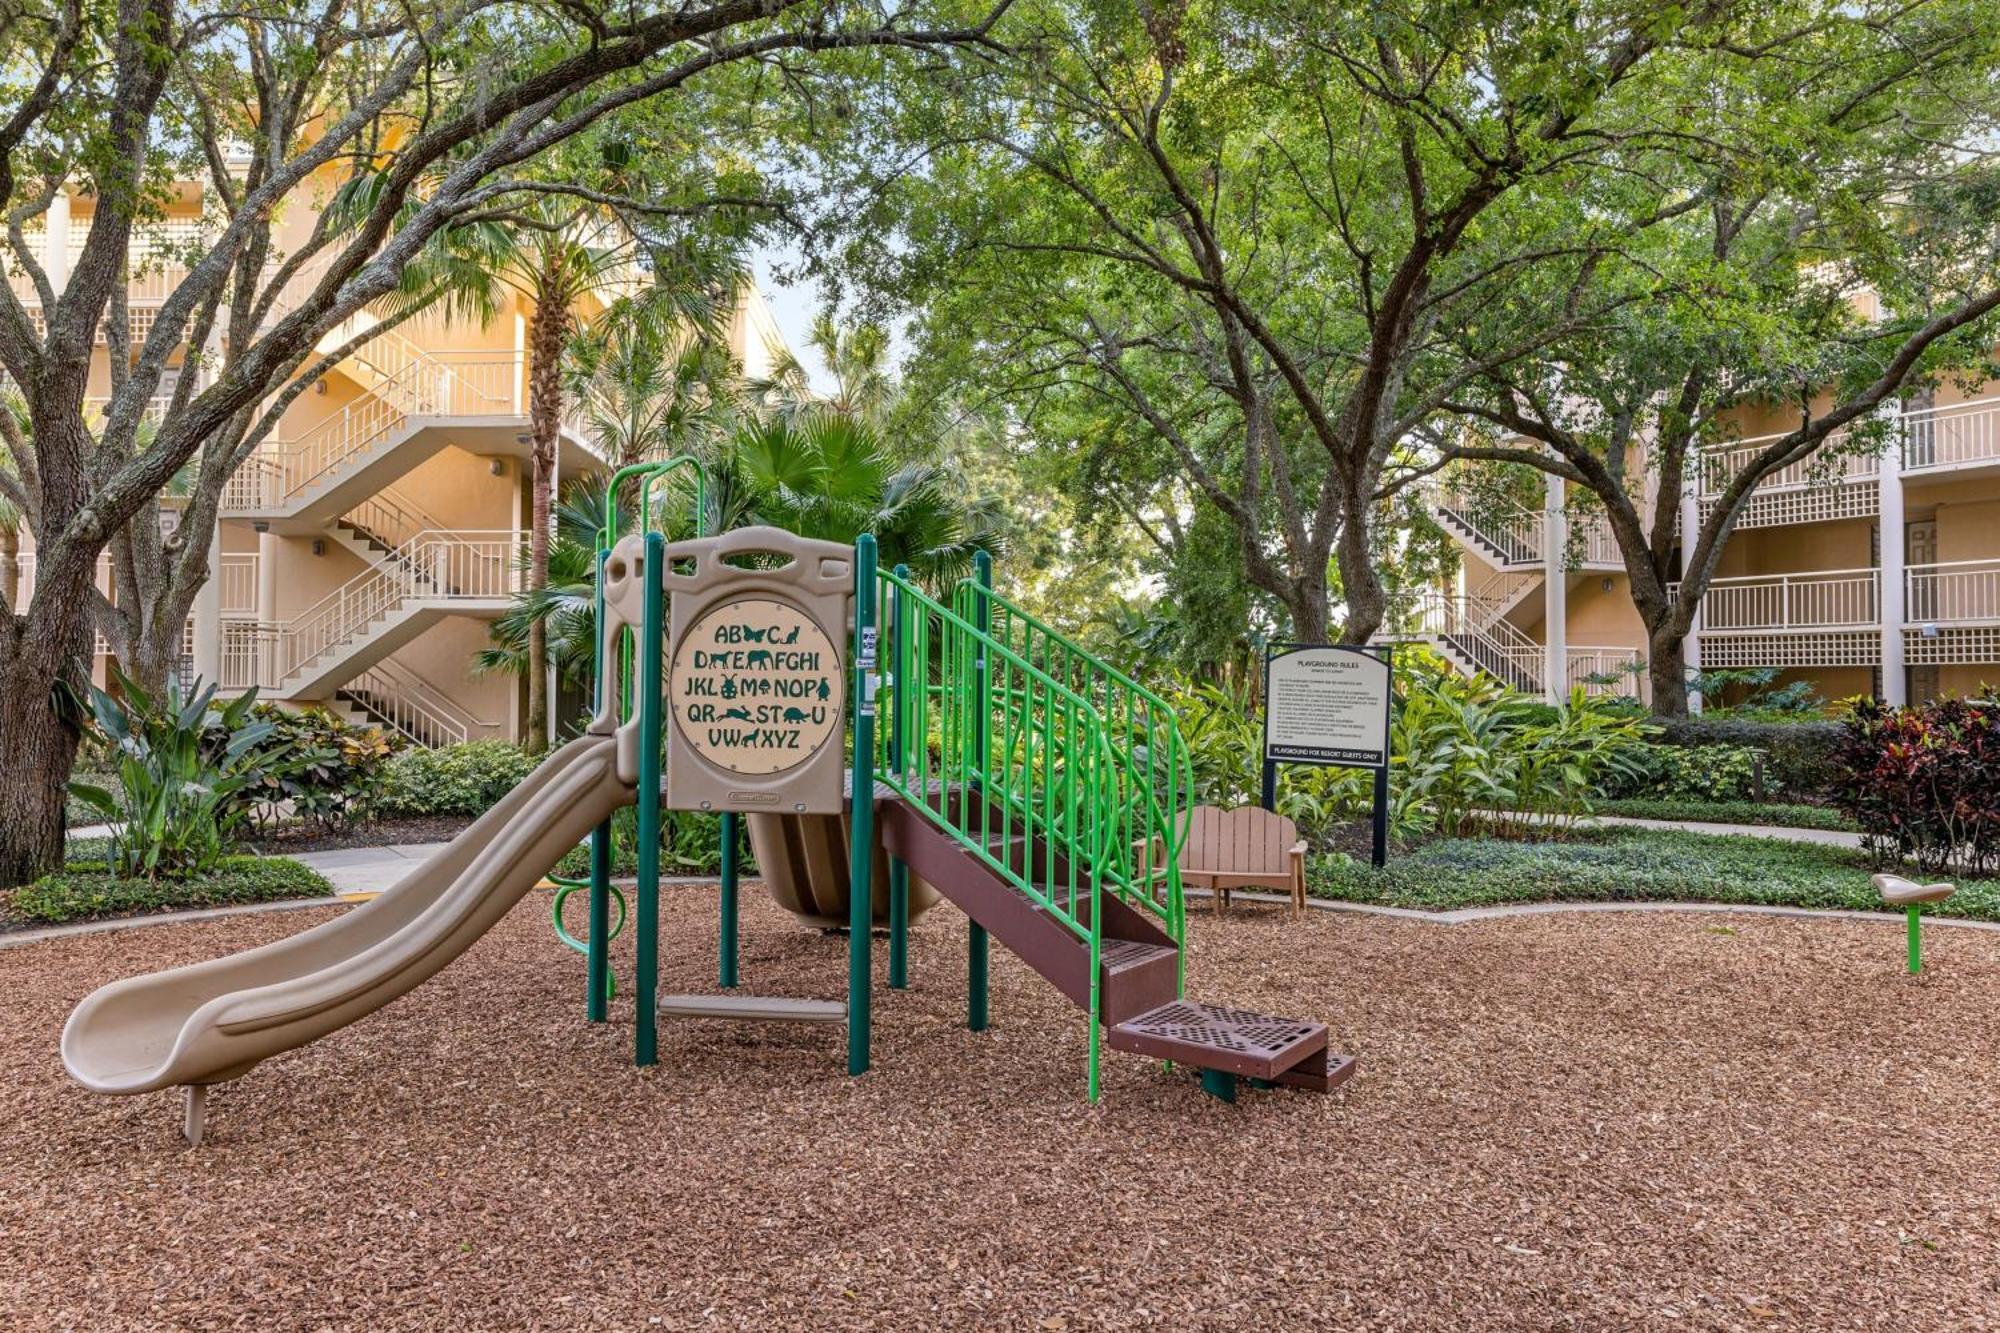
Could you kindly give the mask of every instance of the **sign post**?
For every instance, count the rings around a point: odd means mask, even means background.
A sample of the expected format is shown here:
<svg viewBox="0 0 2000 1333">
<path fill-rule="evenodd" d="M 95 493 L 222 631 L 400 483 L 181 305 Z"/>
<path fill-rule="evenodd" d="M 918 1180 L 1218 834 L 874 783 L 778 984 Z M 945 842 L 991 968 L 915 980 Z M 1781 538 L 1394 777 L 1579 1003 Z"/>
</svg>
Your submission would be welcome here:
<svg viewBox="0 0 2000 1333">
<path fill-rule="evenodd" d="M 1372 863 L 1379 868 L 1387 863 L 1389 724 L 1392 672 L 1391 648 L 1285 643 L 1268 647 L 1265 672 L 1265 729 L 1261 804 L 1275 811 L 1277 771 L 1282 762 L 1374 770 Z"/>
</svg>

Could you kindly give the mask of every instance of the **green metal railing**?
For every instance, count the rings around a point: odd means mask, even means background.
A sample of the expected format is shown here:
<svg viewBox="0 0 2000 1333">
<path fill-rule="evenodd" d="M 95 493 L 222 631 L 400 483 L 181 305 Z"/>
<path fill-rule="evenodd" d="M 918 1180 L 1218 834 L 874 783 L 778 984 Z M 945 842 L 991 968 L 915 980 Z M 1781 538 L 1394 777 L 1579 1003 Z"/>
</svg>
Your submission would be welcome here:
<svg viewBox="0 0 2000 1333">
<path fill-rule="evenodd" d="M 1193 785 L 1191 759 L 1172 708 L 1158 695 L 1074 643 L 975 577 L 962 581 L 955 590 L 954 603 L 962 615 L 984 605 L 988 634 L 1010 651 L 1087 701 L 1103 721 L 1125 774 L 1117 845 L 1142 861 L 1134 870 L 1146 888 L 1144 906 L 1166 919 L 1176 940 L 1184 939 L 1185 924 L 1179 865 Z"/>
<path fill-rule="evenodd" d="M 556 935 L 565 945 L 587 957 L 586 1017 L 590 1022 L 606 1021 L 608 1000 L 615 995 L 615 980 L 609 968 L 608 943 L 625 928 L 628 907 L 623 894 L 611 883 L 612 837 L 610 820 L 605 820 L 590 836 L 590 873 L 584 877 L 548 876 L 557 887 L 550 909 Z M 595 624 L 600 628 L 599 653 L 603 652 L 604 603 L 602 569 L 620 535 L 619 493 L 627 484 L 638 484 L 637 523 L 640 534 L 664 532 L 667 493 L 664 483 L 682 471 L 693 474 L 693 531 L 700 536 L 707 524 L 707 474 L 699 460 L 684 454 L 669 459 L 628 465 L 615 471 L 607 485 L 604 521 L 597 534 L 597 577 L 594 598 Z M 635 630 L 624 627 L 614 648 L 621 660 L 622 697 L 618 702 L 621 721 L 633 716 Z M 580 940 L 563 924 L 567 900 L 578 891 L 589 891 L 587 936 Z M 593 693 L 603 690 L 604 662 L 598 661 L 594 675 Z M 618 912 L 615 924 L 610 916 L 613 901 Z M 733 836 L 733 825 L 724 830 Z"/>
<path fill-rule="evenodd" d="M 886 725 L 874 748 L 876 780 L 891 788 L 1089 947 L 1089 1093 L 1098 1096 L 1101 1035 L 1102 894 L 1108 892 L 1157 918 L 1178 946 L 1186 936 L 1177 864 L 1180 806 L 1187 790 L 1172 713 L 1105 666 L 1038 626 L 1031 649 L 1039 661 L 987 628 L 996 607 L 1017 627 L 1025 619 L 991 592 L 983 577 L 961 588 L 952 607 L 932 598 L 900 572 L 877 572 L 878 604 L 886 618 L 889 638 Z"/>
</svg>

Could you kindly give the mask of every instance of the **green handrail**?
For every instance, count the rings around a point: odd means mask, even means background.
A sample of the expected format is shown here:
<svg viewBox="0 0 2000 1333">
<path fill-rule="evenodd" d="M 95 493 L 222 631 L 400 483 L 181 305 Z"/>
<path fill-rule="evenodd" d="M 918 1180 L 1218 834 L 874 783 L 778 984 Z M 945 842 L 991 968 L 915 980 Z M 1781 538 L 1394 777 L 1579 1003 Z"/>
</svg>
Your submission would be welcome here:
<svg viewBox="0 0 2000 1333">
<path fill-rule="evenodd" d="M 593 1022 L 605 1019 L 606 1001 L 615 996 L 615 981 L 606 962 L 606 946 L 622 932 L 627 918 L 624 896 L 610 883 L 610 823 L 607 819 L 590 837 L 592 868 L 585 877 L 551 875 L 547 878 L 558 887 L 551 909 L 555 933 L 564 944 L 587 957 L 590 974 L 603 980 L 588 983 L 587 1015 Z M 678 455 L 669 459 L 631 464 L 616 469 L 607 484 L 605 516 L 597 534 L 596 564 L 599 572 L 594 593 L 595 625 L 604 625 L 602 566 L 619 537 L 620 517 L 618 498 L 621 487 L 633 480 L 639 481 L 638 527 L 642 534 L 663 530 L 663 520 L 653 496 L 654 485 L 676 471 L 691 470 L 694 478 L 694 529 L 700 536 L 707 525 L 707 474 L 705 466 L 691 455 Z M 588 935 L 580 940 L 565 928 L 562 915 L 567 897 L 581 889 L 590 889 Z M 620 633 L 617 649 L 626 669 L 621 673 L 626 695 L 618 702 L 621 721 L 631 715 L 633 632 L 628 626 Z M 605 674 L 603 661 L 595 662 L 593 691 L 601 690 Z M 616 924 L 610 922 L 608 907 L 615 899 L 618 911 Z"/>
<path fill-rule="evenodd" d="M 981 626 L 976 602 L 947 607 L 895 572 L 877 572 L 880 604 L 901 610 L 892 639 L 893 668 L 886 689 L 893 723 L 876 742 L 876 777 L 1089 947 L 1090 1096 L 1098 1095 L 1103 896 L 1106 891 L 1159 918 L 1177 946 L 1185 939 L 1185 919 L 1177 871 L 1156 872 L 1149 848 L 1134 846 L 1133 832 L 1150 824 L 1165 835 L 1177 817 L 1178 788 L 1140 790 L 1144 758 L 1130 753 L 1133 727 L 1108 721 L 1098 703 Z"/>
<path fill-rule="evenodd" d="M 984 598 L 989 634 L 1001 643 L 1092 703 L 1117 739 L 1113 749 L 1127 769 L 1130 801 L 1122 807 L 1127 826 L 1123 845 L 1157 859 L 1158 875 L 1150 881 L 1162 899 L 1141 904 L 1169 921 L 1175 939 L 1185 937 L 1184 901 L 1181 894 L 1179 856 L 1187 835 L 1185 813 L 1193 798 L 1192 760 L 1171 707 L 1155 692 L 1093 655 L 1003 595 L 968 578 L 957 585 L 953 600 L 961 612 Z M 1179 979 L 1184 994 L 1184 957 Z"/>
</svg>

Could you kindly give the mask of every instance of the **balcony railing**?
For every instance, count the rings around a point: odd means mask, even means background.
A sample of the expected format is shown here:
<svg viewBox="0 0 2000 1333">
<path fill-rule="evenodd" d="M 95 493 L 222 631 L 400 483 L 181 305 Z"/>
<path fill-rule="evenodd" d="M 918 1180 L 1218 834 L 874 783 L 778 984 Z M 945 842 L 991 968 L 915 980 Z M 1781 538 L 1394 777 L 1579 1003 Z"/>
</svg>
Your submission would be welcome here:
<svg viewBox="0 0 2000 1333">
<path fill-rule="evenodd" d="M 1908 566 L 1905 573 L 1907 589 L 1905 615 L 1906 623 L 1922 625 L 1975 624 L 2000 623 L 2000 558 Z"/>
<path fill-rule="evenodd" d="M 2000 461 L 2000 399 L 1986 399 L 1907 413 L 1903 418 L 1903 468 L 1910 471 L 1963 466 Z"/>
<path fill-rule="evenodd" d="M 260 558 L 256 553 L 225 553 L 220 555 L 215 573 L 219 591 L 220 613 L 225 616 L 241 616 L 254 615 L 257 608 L 257 592 Z"/>
<path fill-rule="evenodd" d="M 1588 696 L 1631 696 L 1646 700 L 1649 696 L 1649 678 L 1645 669 L 1645 658 L 1637 650 L 1625 647 L 1569 646 L 1566 650 L 1567 686 L 1572 689 L 1581 687 Z"/>
<path fill-rule="evenodd" d="M 1753 489 L 1760 492 L 1845 483 L 1875 477 L 1880 467 L 1878 455 L 1870 452 L 1837 453 L 1850 436 L 1848 429 L 1833 432 L 1822 446 L 1806 458 L 1772 472 Z M 1751 464 L 1769 445 L 1790 432 L 1781 432 L 1739 440 L 1704 453 L 1700 461 L 1699 498 L 1706 500 L 1718 497 L 1732 479 Z"/>
<path fill-rule="evenodd" d="M 1703 632 L 1766 632 L 1774 630 L 1860 628 L 1876 625 L 1879 619 L 1879 571 L 1873 568 L 1712 579 L 1703 602 Z M 1670 595 L 1678 595 L 1679 584 L 1669 585 Z"/>
</svg>

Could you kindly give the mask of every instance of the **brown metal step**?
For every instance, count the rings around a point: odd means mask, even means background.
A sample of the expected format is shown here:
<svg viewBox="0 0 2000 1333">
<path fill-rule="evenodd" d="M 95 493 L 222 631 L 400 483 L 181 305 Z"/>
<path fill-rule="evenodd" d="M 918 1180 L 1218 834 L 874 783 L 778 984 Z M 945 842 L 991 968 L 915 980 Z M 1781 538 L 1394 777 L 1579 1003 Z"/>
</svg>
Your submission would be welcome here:
<svg viewBox="0 0 2000 1333">
<path fill-rule="evenodd" d="M 1248 1078 L 1280 1082 L 1287 1073 L 1317 1057 L 1321 1073 L 1329 1068 L 1326 1058 L 1328 1035 L 1326 1025 L 1193 1001 L 1174 1000 L 1111 1027 L 1106 1038 L 1113 1048 Z"/>
</svg>

